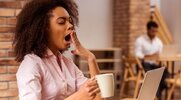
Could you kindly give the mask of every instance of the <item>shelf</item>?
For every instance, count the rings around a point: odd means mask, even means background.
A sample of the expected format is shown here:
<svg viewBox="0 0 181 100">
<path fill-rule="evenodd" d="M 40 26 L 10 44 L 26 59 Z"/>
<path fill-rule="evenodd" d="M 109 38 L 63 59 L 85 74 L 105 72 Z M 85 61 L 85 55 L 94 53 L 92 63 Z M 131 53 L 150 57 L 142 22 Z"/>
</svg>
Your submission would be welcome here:
<svg viewBox="0 0 181 100">
<path fill-rule="evenodd" d="M 95 56 L 97 58 L 96 61 L 98 64 L 100 71 L 100 73 L 114 73 L 115 80 L 115 84 L 116 86 L 120 84 L 120 80 L 121 80 L 120 74 L 122 73 L 121 64 L 122 60 L 121 59 L 121 53 L 122 49 L 120 48 L 101 48 L 95 49 L 91 48 L 93 49 L 89 49 Z M 90 77 L 89 67 L 88 66 L 88 62 L 79 56 L 76 56 L 75 61 L 76 59 L 76 63 L 85 76 Z M 120 77 L 119 79 L 116 77 Z"/>
<path fill-rule="evenodd" d="M 121 51 L 121 48 L 95 48 L 97 49 L 92 48 L 88 50 L 93 51 L 105 51 L 103 52 L 110 51 Z"/>
<path fill-rule="evenodd" d="M 96 59 L 97 63 L 104 63 L 117 62 L 121 62 L 121 59 Z M 87 61 L 86 60 L 82 60 L 79 62 L 83 63 L 87 63 Z"/>
</svg>

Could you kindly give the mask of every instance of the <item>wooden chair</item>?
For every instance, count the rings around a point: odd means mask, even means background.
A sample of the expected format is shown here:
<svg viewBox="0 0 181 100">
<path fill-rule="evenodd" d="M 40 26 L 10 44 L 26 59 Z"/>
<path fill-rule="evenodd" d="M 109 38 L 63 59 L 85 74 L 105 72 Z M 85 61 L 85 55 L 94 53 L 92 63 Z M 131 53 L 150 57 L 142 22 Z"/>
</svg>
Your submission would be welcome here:
<svg viewBox="0 0 181 100">
<path fill-rule="evenodd" d="M 121 86 L 120 91 L 120 96 L 124 96 L 124 92 L 126 83 L 131 82 L 135 82 L 135 87 L 134 91 L 133 98 L 136 98 L 137 97 L 140 86 L 143 81 L 143 80 L 145 73 L 145 72 L 141 63 L 139 59 L 133 56 L 127 56 L 129 57 L 123 56 L 122 57 L 124 68 L 124 72 L 123 79 L 120 86 Z M 136 66 L 138 66 L 138 69 L 136 69 Z"/>
<path fill-rule="evenodd" d="M 181 66 L 180 69 L 176 74 L 174 78 L 172 78 L 166 79 L 167 84 L 170 85 L 170 88 L 168 92 L 167 100 L 171 100 L 171 98 L 173 94 L 174 90 L 176 87 L 180 87 L 181 89 Z"/>
</svg>

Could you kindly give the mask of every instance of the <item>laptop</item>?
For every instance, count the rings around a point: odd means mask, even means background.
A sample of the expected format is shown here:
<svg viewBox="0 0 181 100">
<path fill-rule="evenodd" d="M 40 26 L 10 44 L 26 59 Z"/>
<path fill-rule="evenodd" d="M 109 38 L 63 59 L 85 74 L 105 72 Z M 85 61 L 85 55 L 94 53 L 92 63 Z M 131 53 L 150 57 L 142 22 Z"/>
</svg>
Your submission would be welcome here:
<svg viewBox="0 0 181 100">
<path fill-rule="evenodd" d="M 121 99 L 122 100 L 154 100 L 156 95 L 156 93 L 158 89 L 163 73 L 165 69 L 165 67 L 160 67 L 162 68 L 159 68 L 152 70 L 146 72 L 143 83 L 139 92 L 137 99 L 133 99 L 129 98 Z"/>
</svg>

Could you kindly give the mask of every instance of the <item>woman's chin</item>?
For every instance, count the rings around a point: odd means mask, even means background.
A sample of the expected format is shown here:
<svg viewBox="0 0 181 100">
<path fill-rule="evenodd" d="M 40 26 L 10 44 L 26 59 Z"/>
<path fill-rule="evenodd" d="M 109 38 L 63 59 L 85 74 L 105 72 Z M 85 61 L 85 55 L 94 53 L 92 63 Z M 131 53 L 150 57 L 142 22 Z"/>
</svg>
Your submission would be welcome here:
<svg viewBox="0 0 181 100">
<path fill-rule="evenodd" d="M 62 51 L 67 51 L 71 46 L 72 45 L 68 44 L 66 45 L 65 45 L 60 48 L 58 49 Z"/>
<path fill-rule="evenodd" d="M 71 46 L 65 46 L 67 47 L 60 49 L 63 51 L 67 51 L 70 47 Z"/>
</svg>

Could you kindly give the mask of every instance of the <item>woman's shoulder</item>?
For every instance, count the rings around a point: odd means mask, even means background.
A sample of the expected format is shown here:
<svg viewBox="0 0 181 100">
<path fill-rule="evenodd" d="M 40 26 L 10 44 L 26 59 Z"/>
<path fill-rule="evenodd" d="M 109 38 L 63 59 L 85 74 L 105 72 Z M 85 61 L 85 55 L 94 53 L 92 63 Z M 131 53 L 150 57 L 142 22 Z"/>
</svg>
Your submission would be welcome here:
<svg viewBox="0 0 181 100">
<path fill-rule="evenodd" d="M 25 61 L 27 60 L 35 62 L 38 62 L 42 59 L 40 57 L 32 53 L 30 54 L 25 55 L 24 59 L 22 60 Z"/>
<path fill-rule="evenodd" d="M 40 59 L 41 58 L 33 54 L 28 54 L 26 55 L 25 56 L 23 60 L 20 65 L 16 74 L 16 77 L 20 79 L 21 78 L 27 79 L 27 77 L 32 78 L 32 75 L 33 77 L 38 75 L 39 76 L 43 75 L 42 74 L 42 69 L 39 63 Z"/>
<path fill-rule="evenodd" d="M 29 54 L 25 55 L 23 60 L 20 65 L 20 69 L 21 67 L 29 69 L 34 68 L 32 69 L 36 68 L 38 68 L 36 67 L 40 64 L 37 64 L 41 62 L 41 58 L 38 56 L 34 54 Z"/>
</svg>

